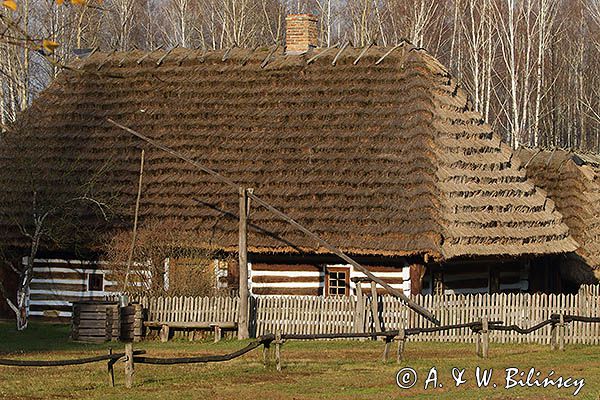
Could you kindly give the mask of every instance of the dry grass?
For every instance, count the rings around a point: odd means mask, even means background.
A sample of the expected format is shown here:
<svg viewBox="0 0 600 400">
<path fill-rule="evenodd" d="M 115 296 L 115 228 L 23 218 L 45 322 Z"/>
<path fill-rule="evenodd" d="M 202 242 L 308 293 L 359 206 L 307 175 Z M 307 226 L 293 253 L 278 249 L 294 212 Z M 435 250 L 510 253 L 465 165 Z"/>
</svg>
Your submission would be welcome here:
<svg viewBox="0 0 600 400">
<path fill-rule="evenodd" d="M 410 366 L 419 371 L 420 381 L 416 388 L 404 392 L 395 385 L 395 375 L 400 367 L 396 363 L 382 364 L 380 359 L 383 346 L 381 342 L 288 342 L 283 349 L 284 369 L 278 374 L 273 368 L 263 369 L 261 351 L 256 351 L 231 362 L 207 365 L 165 366 L 136 365 L 135 388 L 128 390 L 123 387 L 123 363 L 118 363 L 116 371 L 117 387 L 108 387 L 105 364 L 99 363 L 79 367 L 31 368 L 0 367 L 0 399 L 178 399 L 388 399 L 393 398 L 478 399 L 482 398 L 509 399 L 572 398 L 572 390 L 551 388 L 541 389 L 524 388 L 507 390 L 500 388 L 504 378 L 504 369 L 508 367 L 527 369 L 534 367 L 546 374 L 552 369 L 559 375 L 585 378 L 586 384 L 577 398 L 598 400 L 600 391 L 600 351 L 594 346 L 569 346 L 565 353 L 551 352 L 546 346 L 528 345 L 492 345 L 490 359 L 483 361 L 475 358 L 473 345 L 407 343 L 407 359 L 401 366 Z M 55 359 L 102 353 L 111 345 L 117 348 L 121 344 L 89 345 L 72 343 L 67 340 L 68 330 L 67 326 L 34 324 L 28 332 L 17 334 L 10 324 L 0 324 L 0 352 L 17 358 Z M 136 344 L 136 348 L 146 349 L 152 356 L 171 356 L 197 354 L 215 354 L 228 352 L 243 346 L 239 341 L 224 341 L 220 343 L 175 341 L 165 344 L 150 342 Z M 472 382 L 474 369 L 478 366 L 495 369 L 493 382 L 499 383 L 499 388 L 477 389 Z M 439 379 L 444 385 L 442 389 L 423 390 L 424 377 L 433 365 L 439 370 Z M 469 382 L 458 388 L 453 387 L 450 372 L 453 367 L 467 368 L 466 376 Z"/>
</svg>

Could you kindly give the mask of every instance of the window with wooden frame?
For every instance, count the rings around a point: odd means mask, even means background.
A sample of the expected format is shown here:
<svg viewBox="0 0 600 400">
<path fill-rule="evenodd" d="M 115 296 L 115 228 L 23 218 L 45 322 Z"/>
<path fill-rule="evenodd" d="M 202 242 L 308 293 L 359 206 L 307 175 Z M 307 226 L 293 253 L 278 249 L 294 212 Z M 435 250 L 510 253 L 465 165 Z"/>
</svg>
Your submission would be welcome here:
<svg viewBox="0 0 600 400">
<path fill-rule="evenodd" d="M 349 268 L 337 267 L 328 267 L 327 270 L 325 284 L 325 292 L 327 296 L 331 296 L 342 295 L 346 296 L 349 295 L 349 284 L 350 272 Z"/>
<path fill-rule="evenodd" d="M 103 291 L 104 289 L 104 275 L 101 273 L 91 273 L 89 274 L 88 275 L 88 291 Z"/>
</svg>

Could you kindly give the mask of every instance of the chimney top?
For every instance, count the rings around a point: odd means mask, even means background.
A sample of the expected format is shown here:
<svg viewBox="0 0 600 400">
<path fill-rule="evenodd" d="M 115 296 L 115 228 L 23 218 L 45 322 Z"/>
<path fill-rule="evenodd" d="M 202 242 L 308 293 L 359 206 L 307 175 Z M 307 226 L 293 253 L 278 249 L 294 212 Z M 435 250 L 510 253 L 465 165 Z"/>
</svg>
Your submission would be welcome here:
<svg viewBox="0 0 600 400">
<path fill-rule="evenodd" d="M 312 14 L 291 14 L 286 17 L 286 54 L 301 54 L 307 52 L 309 49 L 317 47 L 318 41 L 318 31 L 317 27 L 318 17 Z"/>
</svg>

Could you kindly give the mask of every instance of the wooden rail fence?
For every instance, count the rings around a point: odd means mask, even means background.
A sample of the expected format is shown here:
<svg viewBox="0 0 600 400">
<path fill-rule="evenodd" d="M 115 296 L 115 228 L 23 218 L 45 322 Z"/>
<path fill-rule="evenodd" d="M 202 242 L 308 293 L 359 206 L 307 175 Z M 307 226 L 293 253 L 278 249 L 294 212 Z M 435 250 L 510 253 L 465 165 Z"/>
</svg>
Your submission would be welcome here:
<svg viewBox="0 0 600 400">
<path fill-rule="evenodd" d="M 600 324 L 600 317 L 594 317 L 558 314 L 552 314 L 549 318 L 527 328 L 516 325 L 507 325 L 502 321 L 490 321 L 487 317 L 477 321 L 458 324 L 418 328 L 403 328 L 396 330 L 379 331 L 370 333 L 362 332 L 318 334 L 283 334 L 278 331 L 274 334 L 262 335 L 244 347 L 231 353 L 219 355 L 195 355 L 183 357 L 161 358 L 145 356 L 144 350 L 134 351 L 132 342 L 125 343 L 125 353 L 113 354 L 111 348 L 107 356 L 97 356 L 75 359 L 50 361 L 44 360 L 32 360 L 0 359 L 0 365 L 7 366 L 32 367 L 45 367 L 77 365 L 92 363 L 106 360 L 109 385 L 115 386 L 114 371 L 114 363 L 123 358 L 125 362 L 125 386 L 129 388 L 133 387 L 134 379 L 135 363 L 162 365 L 189 364 L 223 362 L 233 360 L 263 345 L 263 362 L 265 367 L 269 367 L 271 356 L 271 344 L 275 344 L 275 359 L 277 372 L 282 370 L 281 348 L 287 340 L 347 339 L 352 338 L 383 338 L 385 343 L 382 358 L 383 363 L 388 363 L 391 344 L 394 340 L 397 344 L 396 362 L 402 362 L 405 349 L 405 342 L 408 337 L 428 333 L 469 329 L 475 338 L 477 356 L 484 358 L 489 358 L 490 334 L 496 331 L 512 331 L 522 335 L 528 335 L 550 325 L 552 334 L 551 351 L 565 351 L 566 327 L 570 324 L 578 322 L 593 325 Z"/>
<path fill-rule="evenodd" d="M 565 351 L 566 327 L 571 323 L 600 324 L 600 317 L 593 317 L 559 314 L 553 314 L 547 319 L 531 327 L 526 328 L 515 325 L 507 325 L 502 321 L 491 321 L 486 318 L 476 321 L 452 325 L 437 326 L 420 328 L 410 328 L 368 333 L 364 332 L 317 334 L 283 334 L 278 331 L 274 334 L 262 335 L 244 347 L 234 352 L 220 355 L 195 355 L 183 357 L 161 358 L 145 356 L 144 350 L 134 351 L 132 342 L 125 343 L 125 353 L 113 354 L 110 348 L 108 356 L 96 356 L 76 359 L 51 361 L 41 360 L 30 360 L 0 359 L 0 365 L 9 366 L 31 367 L 80 365 L 107 360 L 107 367 L 109 385 L 115 386 L 114 371 L 114 363 L 123 358 L 125 362 L 125 386 L 129 388 L 133 387 L 135 363 L 162 365 L 189 364 L 223 362 L 235 359 L 263 345 L 263 362 L 265 367 L 269 367 L 271 356 L 271 344 L 275 344 L 275 359 L 277 372 L 282 370 L 281 348 L 286 341 L 291 340 L 343 339 L 358 338 L 383 338 L 385 343 L 382 358 L 383 363 L 389 362 L 390 347 L 392 342 L 397 342 L 396 362 L 402 362 L 404 355 L 406 339 L 411 336 L 419 335 L 423 333 L 430 333 L 463 329 L 469 329 L 475 338 L 477 356 L 484 358 L 489 358 L 490 338 L 490 333 L 496 331 L 513 331 L 521 335 L 530 334 L 547 326 L 551 326 L 552 338 L 550 347 L 552 351 Z"/>
<path fill-rule="evenodd" d="M 262 296 L 250 300 L 251 322 L 256 337 L 274 332 L 285 334 L 337 334 L 433 327 L 432 323 L 413 312 L 397 299 L 391 296 L 378 296 L 375 315 L 371 296 L 354 297 L 284 296 Z M 526 294 L 521 293 L 505 294 L 486 294 L 427 296 L 413 296 L 416 302 L 434 313 L 440 320 L 442 325 L 454 325 L 483 319 L 503 321 L 507 325 L 529 327 L 549 318 L 553 314 L 562 314 L 600 317 L 600 285 L 583 286 L 579 293 L 570 295 Z M 225 321 L 237 321 L 238 297 L 176 297 L 152 298 L 142 297 L 137 299 L 148 311 L 150 320 L 182 322 Z M 521 335 L 514 331 L 494 330 L 490 332 L 490 341 L 496 343 L 531 343 L 550 344 L 552 339 L 551 326 L 546 326 L 527 335 Z M 568 325 L 565 339 L 568 344 L 600 344 L 600 324 L 591 324 L 575 321 Z M 411 341 L 432 341 L 473 343 L 476 339 L 467 328 L 428 332 L 413 336 Z M 190 335 L 180 331 L 179 336 Z"/>
</svg>

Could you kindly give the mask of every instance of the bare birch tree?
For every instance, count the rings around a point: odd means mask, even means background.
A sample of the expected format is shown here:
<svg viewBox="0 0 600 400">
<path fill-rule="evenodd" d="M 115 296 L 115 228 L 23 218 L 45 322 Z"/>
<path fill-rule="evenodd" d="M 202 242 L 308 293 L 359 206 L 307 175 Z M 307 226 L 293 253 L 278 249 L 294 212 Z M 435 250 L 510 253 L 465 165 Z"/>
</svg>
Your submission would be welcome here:
<svg viewBox="0 0 600 400">
<path fill-rule="evenodd" d="M 2 226 L 8 227 L 14 233 L 19 232 L 24 241 L 28 244 L 28 257 L 21 263 L 6 255 L 10 250 L 2 249 L 0 262 L 17 276 L 17 287 L 15 295 L 9 293 L 0 281 L 0 293 L 15 315 L 18 330 L 26 329 L 28 322 L 28 302 L 30 286 L 33 276 L 34 262 L 42 246 L 49 247 L 75 243 L 88 235 L 78 231 L 77 221 L 87 215 L 95 215 L 101 220 L 107 220 L 109 211 L 108 200 L 96 194 L 99 179 L 107 173 L 110 163 L 109 159 L 96 170 L 92 170 L 87 166 L 79 165 L 77 161 L 67 161 L 54 167 L 60 171 L 66 171 L 58 178 L 50 172 L 47 165 L 12 132 L 5 141 L 0 142 L 3 163 L 0 170 L 0 179 L 4 182 L 12 182 L 11 195 L 17 195 L 30 203 L 28 207 L 12 207 L 10 202 L 2 202 L 0 209 L 0 221 Z"/>
</svg>

